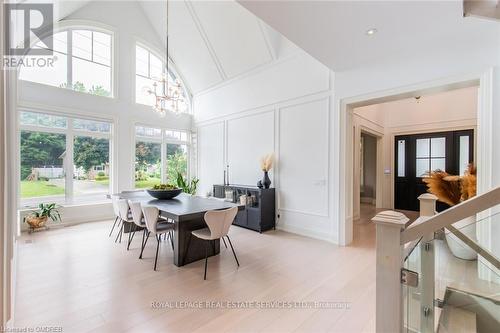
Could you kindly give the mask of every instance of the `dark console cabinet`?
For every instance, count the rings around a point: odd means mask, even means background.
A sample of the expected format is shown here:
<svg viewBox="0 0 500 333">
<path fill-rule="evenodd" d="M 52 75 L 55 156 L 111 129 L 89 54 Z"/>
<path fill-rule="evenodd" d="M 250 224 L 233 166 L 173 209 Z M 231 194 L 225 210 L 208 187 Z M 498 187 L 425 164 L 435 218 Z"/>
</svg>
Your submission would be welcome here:
<svg viewBox="0 0 500 333">
<path fill-rule="evenodd" d="M 261 232 L 275 228 L 275 188 L 265 189 L 261 189 L 256 187 L 252 187 L 232 185 L 213 185 L 213 196 L 219 198 L 226 198 L 235 203 L 240 203 L 240 197 L 245 194 L 249 199 L 246 205 L 246 209 L 238 212 L 238 213 L 233 224 L 256 231 Z"/>
</svg>

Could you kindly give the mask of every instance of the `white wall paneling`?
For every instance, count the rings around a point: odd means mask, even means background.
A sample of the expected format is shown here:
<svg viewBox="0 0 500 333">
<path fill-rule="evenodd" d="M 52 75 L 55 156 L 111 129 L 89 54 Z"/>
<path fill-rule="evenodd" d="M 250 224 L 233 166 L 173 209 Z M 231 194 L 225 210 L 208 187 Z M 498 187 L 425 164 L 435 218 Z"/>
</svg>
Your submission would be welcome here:
<svg viewBox="0 0 500 333">
<path fill-rule="evenodd" d="M 262 179 L 262 172 L 260 169 L 260 161 L 261 157 L 274 152 L 274 141 L 275 137 L 274 130 L 274 110 L 270 110 L 265 112 L 233 119 L 227 120 L 227 163 L 229 166 L 229 178 L 231 184 L 251 185 L 255 186 L 258 180 Z M 273 182 L 273 172 L 271 170 L 270 177 Z"/>
<path fill-rule="evenodd" d="M 309 56 L 300 52 L 265 68 L 249 73 L 195 96 L 194 101 L 195 123 L 198 133 L 200 183 L 203 189 L 202 195 L 213 183 L 222 182 L 223 167 L 214 175 L 201 175 L 203 166 L 210 164 L 213 157 L 209 152 L 216 150 L 219 157 L 226 150 L 225 160 L 230 166 L 230 183 L 253 185 L 263 176 L 258 163 L 261 156 L 274 151 L 276 156 L 276 162 L 271 175 L 274 186 L 277 190 L 277 228 L 296 233 L 335 242 L 337 230 L 333 227 L 332 216 L 334 201 L 330 195 L 332 193 L 329 162 L 331 158 L 330 131 L 331 93 L 331 72 Z M 209 131 L 217 133 L 224 132 L 226 136 L 221 144 L 221 135 L 208 135 Z"/>
<path fill-rule="evenodd" d="M 280 109 L 279 117 L 280 121 L 280 150 L 279 154 L 280 166 L 280 210 L 300 212 L 324 217 L 328 217 L 328 157 L 329 153 L 328 134 L 328 97 L 320 100 L 287 107 Z"/>
<path fill-rule="evenodd" d="M 197 175 L 200 180 L 199 185 L 198 193 L 204 195 L 212 191 L 212 184 L 223 184 L 223 173 L 225 166 L 224 148 L 225 144 L 224 122 L 218 122 L 198 127 L 197 132 L 198 147 L 197 152 L 197 160 L 198 166 Z"/>
</svg>

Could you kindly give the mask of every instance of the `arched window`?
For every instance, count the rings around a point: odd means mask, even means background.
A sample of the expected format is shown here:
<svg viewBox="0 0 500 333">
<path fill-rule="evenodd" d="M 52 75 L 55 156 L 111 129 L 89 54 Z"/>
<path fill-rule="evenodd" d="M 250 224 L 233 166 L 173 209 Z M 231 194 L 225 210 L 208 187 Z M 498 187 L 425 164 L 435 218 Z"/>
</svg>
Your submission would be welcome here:
<svg viewBox="0 0 500 333">
<path fill-rule="evenodd" d="M 155 103 L 155 99 L 154 95 L 149 94 L 147 90 L 154 90 L 153 85 L 156 81 L 158 92 L 159 92 L 164 88 L 159 86 L 161 84 L 160 80 L 163 76 L 165 71 L 165 66 L 164 61 L 153 53 L 150 49 L 142 45 L 136 44 L 136 103 L 153 106 Z M 184 102 L 178 105 L 181 112 L 189 112 L 189 102 L 188 93 L 183 85 Z M 168 77 L 170 83 L 174 84 L 175 82 L 180 80 L 174 72 L 170 69 Z"/>
<path fill-rule="evenodd" d="M 112 79 L 113 35 L 107 32 L 90 28 L 70 27 L 58 32 L 53 35 L 53 55 L 54 59 L 53 66 L 44 68 L 36 67 L 31 68 L 23 67 L 19 74 L 19 79 L 77 91 L 101 96 L 112 97 L 113 93 Z M 34 48 L 45 48 L 43 40 L 35 44 Z"/>
</svg>

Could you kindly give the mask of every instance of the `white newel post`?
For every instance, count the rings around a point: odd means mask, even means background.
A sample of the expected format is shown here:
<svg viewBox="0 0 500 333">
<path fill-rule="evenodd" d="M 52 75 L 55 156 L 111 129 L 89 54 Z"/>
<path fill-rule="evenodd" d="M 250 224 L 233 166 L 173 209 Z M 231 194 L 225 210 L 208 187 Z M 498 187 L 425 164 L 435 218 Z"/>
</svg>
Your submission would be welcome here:
<svg viewBox="0 0 500 333">
<path fill-rule="evenodd" d="M 436 214 L 436 202 L 438 198 L 434 195 L 429 193 L 424 193 L 417 198 L 420 202 L 420 216 L 432 216 Z"/>
<path fill-rule="evenodd" d="M 384 211 L 376 215 L 372 220 L 376 225 L 376 332 L 381 333 L 403 332 L 403 310 L 401 276 L 401 269 L 403 253 L 403 247 L 401 244 L 401 232 L 405 227 L 409 220 L 404 214 L 393 211 Z"/>
<path fill-rule="evenodd" d="M 435 280 L 435 265 L 434 234 L 433 232 L 423 236 L 420 245 L 420 265 L 419 288 L 421 295 L 420 332 L 425 333 L 431 333 L 435 331 L 434 312 L 434 308 L 435 290 L 434 286 Z M 436 204 L 437 198 L 434 194 L 426 193 L 419 196 L 418 198 L 420 202 L 420 217 L 432 216 L 436 214 Z"/>
</svg>

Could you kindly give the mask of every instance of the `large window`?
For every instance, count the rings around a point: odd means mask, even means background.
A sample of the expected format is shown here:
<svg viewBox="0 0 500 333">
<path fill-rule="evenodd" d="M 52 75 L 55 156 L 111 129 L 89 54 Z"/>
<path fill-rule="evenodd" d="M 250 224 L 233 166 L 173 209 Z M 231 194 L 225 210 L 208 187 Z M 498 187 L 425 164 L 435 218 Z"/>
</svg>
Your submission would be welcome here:
<svg viewBox="0 0 500 333">
<path fill-rule="evenodd" d="M 20 73 L 20 79 L 58 87 L 71 89 L 77 91 L 101 96 L 112 97 L 112 56 L 113 52 L 112 47 L 113 39 L 112 34 L 93 30 L 70 28 L 69 29 L 55 33 L 53 50 L 54 54 L 54 66 L 45 68 L 33 67 L 23 67 Z M 45 48 L 43 40 L 37 43 L 34 48 Z"/>
<path fill-rule="evenodd" d="M 155 84 L 158 95 L 163 91 L 164 87 L 160 80 L 165 76 L 165 63 L 161 59 L 148 49 L 140 45 L 136 45 L 136 103 L 153 106 L 155 103 L 155 97 L 147 91 L 155 91 Z M 184 102 L 179 104 L 179 110 L 182 112 L 189 112 L 189 106 L 186 92 L 184 88 Z M 180 80 L 171 70 L 168 76 L 169 84 L 174 84 Z"/>
<path fill-rule="evenodd" d="M 136 135 L 135 174 L 135 188 L 147 188 L 160 183 L 175 183 L 178 173 L 182 173 L 183 177 L 188 177 L 189 133 L 181 131 L 163 130 L 158 128 L 154 128 L 141 126 L 136 126 L 135 130 Z"/>
<path fill-rule="evenodd" d="M 111 123 L 97 120 L 82 119 L 23 111 L 20 115 L 20 185 L 21 203 L 26 206 L 32 206 L 42 202 L 92 202 L 104 200 L 106 195 L 110 192 L 111 167 L 110 160 L 110 148 L 112 128 Z"/>
</svg>

